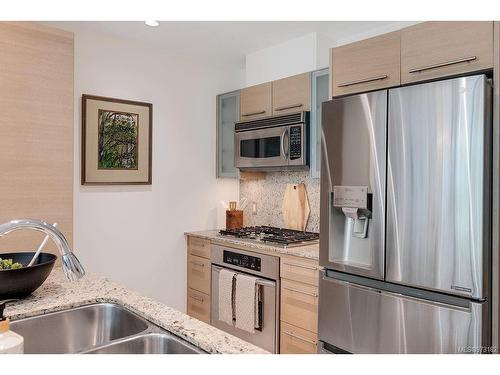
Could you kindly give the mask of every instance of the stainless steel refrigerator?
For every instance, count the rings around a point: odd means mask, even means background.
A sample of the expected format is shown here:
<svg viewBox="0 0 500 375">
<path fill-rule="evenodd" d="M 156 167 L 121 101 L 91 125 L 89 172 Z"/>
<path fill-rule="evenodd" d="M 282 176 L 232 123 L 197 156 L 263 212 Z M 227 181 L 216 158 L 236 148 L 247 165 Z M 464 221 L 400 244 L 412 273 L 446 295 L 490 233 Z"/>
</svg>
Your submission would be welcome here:
<svg viewBox="0 0 500 375">
<path fill-rule="evenodd" d="M 476 75 L 356 95 L 332 100 L 323 104 L 322 113 L 321 215 L 320 264 L 324 269 L 320 275 L 319 296 L 319 351 L 327 353 L 429 353 L 486 352 L 491 341 L 490 323 L 491 185 L 491 83 L 485 75 Z"/>
</svg>

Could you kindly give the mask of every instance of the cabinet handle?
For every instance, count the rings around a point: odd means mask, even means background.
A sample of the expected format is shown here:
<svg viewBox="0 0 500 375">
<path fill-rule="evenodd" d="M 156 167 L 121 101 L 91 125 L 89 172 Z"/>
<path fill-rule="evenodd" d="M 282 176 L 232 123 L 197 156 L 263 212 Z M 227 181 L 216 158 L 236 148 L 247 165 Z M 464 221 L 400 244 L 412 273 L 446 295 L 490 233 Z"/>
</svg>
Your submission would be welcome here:
<svg viewBox="0 0 500 375">
<path fill-rule="evenodd" d="M 310 340 L 301 336 L 295 334 L 291 332 L 285 331 L 282 332 L 287 335 L 305 342 L 314 345 L 318 344 L 317 343 L 316 341 Z"/>
<path fill-rule="evenodd" d="M 205 264 L 203 263 L 198 262 L 194 261 L 190 261 L 191 264 L 202 267 L 205 267 Z"/>
<path fill-rule="evenodd" d="M 377 76 L 365 79 L 353 81 L 346 82 L 338 84 L 338 87 L 345 87 L 359 84 L 366 83 L 379 80 L 383 80 L 388 78 L 388 75 L 379 75 L 381 76 Z"/>
<path fill-rule="evenodd" d="M 287 106 L 276 108 L 275 107 L 275 111 L 281 111 L 289 109 L 298 108 L 302 107 L 304 105 L 302 104 L 295 104 L 293 105 Z"/>
<path fill-rule="evenodd" d="M 203 297 L 200 297 L 189 295 L 189 297 L 195 300 L 195 301 L 203 303 L 204 301 Z"/>
<path fill-rule="evenodd" d="M 464 58 L 450 61 L 426 66 L 409 70 L 409 73 L 416 73 L 424 71 L 433 69 L 447 66 L 461 63 L 474 61 L 477 60 L 477 56 L 471 56 Z"/>
<path fill-rule="evenodd" d="M 243 117 L 246 117 L 256 115 L 263 114 L 267 112 L 264 110 L 260 111 L 254 112 L 242 114 Z"/>
<path fill-rule="evenodd" d="M 311 270 L 318 270 L 318 267 L 314 266 L 307 266 L 299 264 L 289 263 L 285 262 L 282 264 L 287 265 L 292 267 L 296 267 Z"/>
<path fill-rule="evenodd" d="M 318 297 L 318 295 L 317 293 L 313 293 L 304 291 L 298 289 L 286 287 L 283 286 L 283 289 L 294 292 L 300 293 L 306 295 L 312 296 L 314 297 Z"/>
</svg>

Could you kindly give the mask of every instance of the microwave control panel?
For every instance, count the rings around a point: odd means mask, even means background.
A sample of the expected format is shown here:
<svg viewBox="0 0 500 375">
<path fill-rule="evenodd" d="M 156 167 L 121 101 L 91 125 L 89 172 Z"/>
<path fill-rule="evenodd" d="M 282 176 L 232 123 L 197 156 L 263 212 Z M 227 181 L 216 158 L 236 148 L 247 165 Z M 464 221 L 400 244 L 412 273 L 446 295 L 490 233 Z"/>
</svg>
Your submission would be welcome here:
<svg viewBox="0 0 500 375">
<path fill-rule="evenodd" d="M 290 160 L 293 160 L 301 158 L 302 154 L 302 130 L 301 126 L 291 126 L 290 129 L 290 142 L 289 140 L 290 148 Z"/>
<path fill-rule="evenodd" d="M 224 250 L 223 253 L 223 262 L 227 264 L 234 265 L 240 267 L 257 271 L 261 272 L 261 258 Z"/>
</svg>

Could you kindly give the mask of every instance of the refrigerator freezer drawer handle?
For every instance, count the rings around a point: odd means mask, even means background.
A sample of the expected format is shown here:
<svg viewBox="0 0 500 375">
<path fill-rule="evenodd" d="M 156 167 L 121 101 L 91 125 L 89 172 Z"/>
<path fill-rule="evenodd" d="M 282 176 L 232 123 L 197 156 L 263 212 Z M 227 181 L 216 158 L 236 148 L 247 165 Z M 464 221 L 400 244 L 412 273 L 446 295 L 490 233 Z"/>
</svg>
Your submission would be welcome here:
<svg viewBox="0 0 500 375">
<path fill-rule="evenodd" d="M 433 300 L 423 298 L 419 298 L 409 295 L 393 292 L 378 289 L 362 285 L 358 285 L 348 281 L 338 280 L 334 279 L 323 274 L 321 278 L 325 281 L 347 285 L 349 287 L 380 294 L 383 295 L 415 301 L 420 303 L 424 303 L 436 306 L 444 307 L 455 310 L 460 311 L 470 311 L 472 307 L 464 307 L 436 301 L 431 301 Z"/>
<path fill-rule="evenodd" d="M 283 333 L 289 336 L 297 339 L 310 344 L 315 345 L 317 344 L 317 342 L 312 340 L 310 340 L 301 336 L 295 334 L 291 332 L 285 331 L 283 331 Z"/>
<path fill-rule="evenodd" d="M 419 68 L 417 68 L 409 70 L 409 73 L 418 73 L 420 72 L 438 68 L 466 62 L 469 62 L 477 60 L 477 56 L 471 56 L 464 58 L 435 64 Z"/>
</svg>

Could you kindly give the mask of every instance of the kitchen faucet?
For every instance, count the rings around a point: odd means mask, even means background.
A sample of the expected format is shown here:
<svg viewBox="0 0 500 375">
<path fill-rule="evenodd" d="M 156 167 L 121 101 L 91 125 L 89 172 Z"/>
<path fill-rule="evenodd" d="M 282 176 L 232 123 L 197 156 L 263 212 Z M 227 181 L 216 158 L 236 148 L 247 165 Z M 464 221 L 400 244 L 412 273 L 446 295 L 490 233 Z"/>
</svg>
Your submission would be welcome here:
<svg viewBox="0 0 500 375">
<path fill-rule="evenodd" d="M 70 281 L 74 281 L 84 276 L 85 274 L 85 270 L 77 258 L 72 251 L 63 234 L 55 227 L 42 221 L 33 219 L 17 219 L 0 225 L 0 237 L 11 232 L 22 229 L 30 229 L 44 233 L 50 237 L 59 249 L 62 257 L 62 263 L 65 276 Z"/>
</svg>

